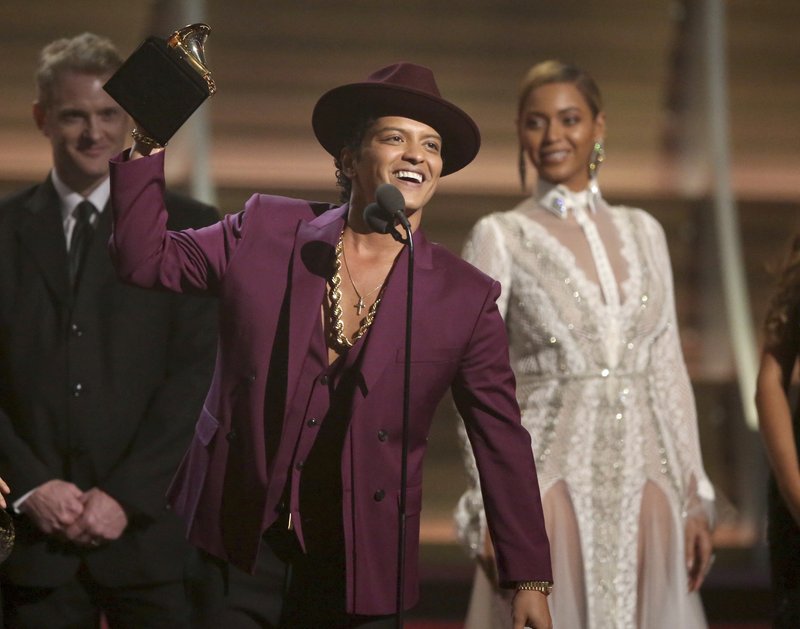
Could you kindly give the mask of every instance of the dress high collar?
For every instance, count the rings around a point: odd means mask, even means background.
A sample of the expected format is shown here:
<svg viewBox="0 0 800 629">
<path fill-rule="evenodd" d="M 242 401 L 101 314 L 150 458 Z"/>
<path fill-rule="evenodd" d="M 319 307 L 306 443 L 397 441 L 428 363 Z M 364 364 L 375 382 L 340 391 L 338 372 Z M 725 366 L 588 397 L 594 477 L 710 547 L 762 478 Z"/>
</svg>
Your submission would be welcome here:
<svg viewBox="0 0 800 629">
<path fill-rule="evenodd" d="M 571 191 L 563 184 L 556 185 L 539 178 L 534 193 L 534 197 L 539 205 L 562 219 L 567 218 L 570 209 L 574 210 L 577 207 L 585 208 L 594 214 L 597 209 L 597 202 L 600 197 L 599 191 L 595 196 L 588 188 L 578 192 Z"/>
</svg>

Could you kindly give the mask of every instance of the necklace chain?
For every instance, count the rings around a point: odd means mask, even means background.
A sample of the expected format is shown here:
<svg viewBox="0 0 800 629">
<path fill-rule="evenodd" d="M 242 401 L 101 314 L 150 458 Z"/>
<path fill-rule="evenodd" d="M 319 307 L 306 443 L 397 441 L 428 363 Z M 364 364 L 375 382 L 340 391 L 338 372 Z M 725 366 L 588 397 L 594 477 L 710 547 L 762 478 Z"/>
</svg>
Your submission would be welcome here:
<svg viewBox="0 0 800 629">
<path fill-rule="evenodd" d="M 374 288 L 362 296 L 356 286 L 351 273 L 349 267 L 343 241 L 343 235 L 340 240 L 341 246 L 341 252 L 348 278 L 358 298 L 358 300 L 355 306 L 359 317 L 366 306 L 365 299 L 381 288 L 383 285 L 383 281 Z M 337 259 L 338 257 L 338 246 L 337 248 Z"/>
<path fill-rule="evenodd" d="M 330 286 L 328 295 L 330 302 L 330 321 L 332 329 L 332 342 L 341 349 L 350 348 L 360 338 L 364 335 L 373 322 L 379 304 L 381 300 L 380 296 L 375 300 L 368 310 L 366 315 L 361 321 L 359 327 L 350 340 L 344 332 L 344 323 L 342 319 L 342 309 L 341 305 L 342 295 L 340 287 L 342 282 L 341 273 L 343 254 L 343 231 L 336 247 L 336 255 L 334 265 L 334 272 L 330 282 Z M 359 297 L 359 303 L 361 307 L 357 306 L 359 315 L 363 304 L 363 299 L 356 289 L 356 293 Z M 382 286 L 383 283 L 367 295 L 367 296 Z M 349 276 L 349 267 L 347 271 Z M 352 277 L 350 279 L 352 285 Z"/>
</svg>

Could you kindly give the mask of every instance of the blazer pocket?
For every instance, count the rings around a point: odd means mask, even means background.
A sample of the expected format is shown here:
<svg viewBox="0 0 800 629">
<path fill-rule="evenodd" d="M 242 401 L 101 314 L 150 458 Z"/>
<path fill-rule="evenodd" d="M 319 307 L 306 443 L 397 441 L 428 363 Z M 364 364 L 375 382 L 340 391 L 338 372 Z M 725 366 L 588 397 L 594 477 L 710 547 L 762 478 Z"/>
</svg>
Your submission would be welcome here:
<svg viewBox="0 0 800 629">
<path fill-rule="evenodd" d="M 167 493 L 167 501 L 175 513 L 183 519 L 190 531 L 194 521 L 196 512 L 204 489 L 211 458 L 209 445 L 220 426 L 220 422 L 212 415 L 204 405 L 195 427 L 195 435 L 175 475 Z"/>
<path fill-rule="evenodd" d="M 458 361 L 462 354 L 462 349 L 457 347 L 451 348 L 436 348 L 415 346 L 412 338 L 411 359 L 411 363 L 441 363 Z M 395 361 L 402 363 L 405 359 L 405 347 L 397 349 Z"/>
<path fill-rule="evenodd" d="M 420 514 L 422 509 L 422 485 L 417 485 L 415 486 L 408 486 L 406 489 L 406 507 L 405 512 L 407 516 L 416 516 Z M 400 505 L 400 492 L 398 489 L 397 494 L 398 509 Z"/>
<path fill-rule="evenodd" d="M 195 435 L 202 445 L 208 446 L 219 428 L 220 423 L 207 409 L 204 404 L 201 413 L 195 427 Z"/>
</svg>

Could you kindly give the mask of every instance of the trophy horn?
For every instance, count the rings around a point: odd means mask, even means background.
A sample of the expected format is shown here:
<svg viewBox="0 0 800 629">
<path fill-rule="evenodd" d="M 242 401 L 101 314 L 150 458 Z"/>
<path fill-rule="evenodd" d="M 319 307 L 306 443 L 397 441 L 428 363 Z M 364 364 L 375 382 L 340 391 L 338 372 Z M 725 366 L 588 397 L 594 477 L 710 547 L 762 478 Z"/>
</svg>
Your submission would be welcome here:
<svg viewBox="0 0 800 629">
<path fill-rule="evenodd" d="M 202 77 L 208 85 L 210 96 L 216 92 L 216 86 L 211 76 L 211 72 L 207 67 L 205 59 L 204 45 L 211 28 L 205 23 L 194 23 L 175 31 L 167 40 L 167 45 L 178 51 Z"/>
</svg>

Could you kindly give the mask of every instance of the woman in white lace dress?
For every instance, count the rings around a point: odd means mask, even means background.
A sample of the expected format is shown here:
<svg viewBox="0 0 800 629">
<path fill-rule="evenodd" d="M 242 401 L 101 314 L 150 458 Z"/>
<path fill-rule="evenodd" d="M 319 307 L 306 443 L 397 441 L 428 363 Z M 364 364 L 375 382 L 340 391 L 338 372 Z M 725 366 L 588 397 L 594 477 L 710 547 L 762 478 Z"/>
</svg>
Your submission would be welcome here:
<svg viewBox="0 0 800 629">
<path fill-rule="evenodd" d="M 535 65 L 522 82 L 518 114 L 522 185 L 528 160 L 539 174 L 533 195 L 510 211 L 490 214 L 475 224 L 464 250 L 465 258 L 501 282 L 503 291 L 499 304 L 506 322 L 523 421 L 532 436 L 552 553 L 555 586 L 549 600 L 556 629 L 691 628 L 707 626 L 697 591 L 711 562 L 710 526 L 714 493 L 702 466 L 693 396 L 679 343 L 669 256 L 662 227 L 644 210 L 607 205 L 599 193 L 595 174 L 603 156 L 605 120 L 596 84 L 583 70 L 554 61 Z M 508 604 L 492 581 L 491 543 L 486 532 L 479 481 L 468 446 L 464 450 L 470 484 L 455 513 L 459 536 L 479 562 L 467 626 L 472 629 L 510 627 Z"/>
</svg>

